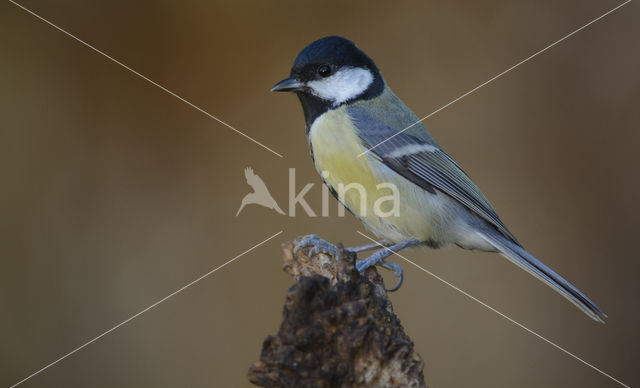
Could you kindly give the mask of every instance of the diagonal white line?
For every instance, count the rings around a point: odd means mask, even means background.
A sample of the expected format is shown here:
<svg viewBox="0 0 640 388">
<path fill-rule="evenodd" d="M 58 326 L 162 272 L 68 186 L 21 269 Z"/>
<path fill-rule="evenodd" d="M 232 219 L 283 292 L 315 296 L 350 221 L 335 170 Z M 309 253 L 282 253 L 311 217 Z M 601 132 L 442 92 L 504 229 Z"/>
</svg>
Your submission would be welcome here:
<svg viewBox="0 0 640 388">
<path fill-rule="evenodd" d="M 582 30 L 601 19 L 625 5 L 633 0 L 628 0 L 577 29 L 560 39 L 533 54 L 519 62 L 502 72 L 467 92 L 446 104 L 407 127 L 384 140 L 366 150 L 358 155 L 358 158 L 371 151 L 382 144 L 399 135 L 419 123 L 434 115 L 444 109 L 493 81 L 514 69 L 533 58 Z"/>
<path fill-rule="evenodd" d="M 42 372 L 82 349 L 122 326 L 141 315 L 179 293 L 195 284 L 246 254 L 284 232 L 282 230 L 243 252 L 219 266 L 215 268 L 161 299 L 137 313 L 99 335 L 52 362 L 28 376 L 14 384 L 9 388 L 13 388 L 19 385 Z"/>
<path fill-rule="evenodd" d="M 459 292 L 490 310 L 516 325 L 563 352 L 619 384 L 627 388 L 631 388 L 629 386 L 579 357 L 539 334 L 492 307 L 484 302 L 466 292 L 447 281 L 410 260 L 397 252 L 386 247 L 362 232 L 356 231 L 362 236 L 379 245 L 392 251 L 396 255 L 408 262 L 419 269 Z"/>
<path fill-rule="evenodd" d="M 8 1 L 44 22 L 58 30 L 82 44 L 124 68 L 162 90 L 218 122 L 265 149 L 282 158 L 284 156 L 268 147 L 262 143 L 249 136 L 218 118 L 180 96 L 138 72 L 107 54 L 56 25 L 32 11 L 12 0 L 8 0 Z"/>
</svg>

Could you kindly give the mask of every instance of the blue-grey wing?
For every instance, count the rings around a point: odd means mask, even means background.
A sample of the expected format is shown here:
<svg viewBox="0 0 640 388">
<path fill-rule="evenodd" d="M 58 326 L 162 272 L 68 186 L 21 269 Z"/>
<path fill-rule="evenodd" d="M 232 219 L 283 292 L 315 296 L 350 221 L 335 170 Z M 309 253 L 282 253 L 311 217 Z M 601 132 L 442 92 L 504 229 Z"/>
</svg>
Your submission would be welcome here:
<svg viewBox="0 0 640 388">
<path fill-rule="evenodd" d="M 515 238 L 504 225 L 491 205 L 479 189 L 455 161 L 451 158 L 436 144 L 406 133 L 402 133 L 375 119 L 363 107 L 349 107 L 348 112 L 358 130 L 358 135 L 367 148 L 377 146 L 370 151 L 389 167 L 415 184 L 432 193 L 437 189 L 454 198 L 492 225 L 508 238 L 517 243 Z M 415 125 L 420 126 L 425 130 L 421 122 Z M 411 128 L 414 133 L 419 128 Z"/>
</svg>

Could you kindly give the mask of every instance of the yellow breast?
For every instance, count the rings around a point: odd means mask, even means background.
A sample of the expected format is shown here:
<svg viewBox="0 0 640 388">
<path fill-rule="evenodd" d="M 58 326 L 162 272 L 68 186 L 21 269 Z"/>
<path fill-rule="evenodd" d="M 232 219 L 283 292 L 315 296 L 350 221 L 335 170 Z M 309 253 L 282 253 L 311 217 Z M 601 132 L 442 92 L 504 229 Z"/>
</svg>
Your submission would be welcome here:
<svg viewBox="0 0 640 388">
<path fill-rule="evenodd" d="M 358 156 L 367 150 L 358 137 L 356 130 L 343 107 L 326 113 L 318 118 L 311 127 L 309 133 L 316 168 L 323 177 L 326 183 L 336 191 L 339 199 L 344 205 L 361 219 L 366 226 L 380 237 L 393 241 L 401 241 L 411 237 L 426 240 L 436 237 L 434 233 L 442 221 L 441 197 L 433 196 L 393 171 L 370 153 Z M 393 183 L 399 194 L 398 203 L 399 213 L 381 217 L 376 206 L 376 201 L 391 194 L 391 190 L 379 187 Z M 342 192 L 339 188 L 352 184 L 360 186 L 361 190 L 351 188 Z"/>
<path fill-rule="evenodd" d="M 361 219 L 366 226 L 380 237 L 393 241 L 400 241 L 410 238 L 422 238 L 430 229 L 421 218 L 424 214 L 416 213 L 417 198 L 422 196 L 421 189 L 392 171 L 371 153 L 358 156 L 367 150 L 360 140 L 354 127 L 344 108 L 340 108 L 328 112 L 316 119 L 309 131 L 309 139 L 313 150 L 315 166 L 327 184 L 335 190 L 340 201 L 353 213 Z M 384 186 L 393 183 L 397 189 L 398 214 L 389 214 L 393 203 L 388 201 L 380 205 L 379 199 L 385 195 L 387 199 L 393 192 Z M 381 217 L 380 210 L 384 211 L 385 215 Z"/>
<path fill-rule="evenodd" d="M 314 156 L 314 163 L 319 173 L 323 175 L 325 182 L 335 190 L 341 185 L 345 186 L 352 183 L 360 184 L 367 191 L 373 191 L 380 182 L 372 168 L 368 156 L 358 157 L 365 149 L 357 135 L 356 130 L 343 108 L 327 112 L 315 121 L 310 129 L 309 136 Z M 348 190 L 339 199 L 351 210 L 358 214 L 363 213 L 355 206 L 359 206 L 361 198 L 357 190 Z M 367 198 L 368 203 L 372 198 Z"/>
</svg>

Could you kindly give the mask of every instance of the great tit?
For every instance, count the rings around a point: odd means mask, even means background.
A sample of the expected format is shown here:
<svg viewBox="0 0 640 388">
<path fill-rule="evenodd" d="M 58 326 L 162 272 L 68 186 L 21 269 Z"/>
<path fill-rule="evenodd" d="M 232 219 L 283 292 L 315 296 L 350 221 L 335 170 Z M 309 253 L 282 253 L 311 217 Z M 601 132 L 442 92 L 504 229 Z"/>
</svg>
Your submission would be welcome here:
<svg viewBox="0 0 640 388">
<path fill-rule="evenodd" d="M 579 290 L 524 249 L 503 223 L 489 202 L 468 176 L 449 155 L 442 150 L 415 114 L 390 90 L 374 62 L 350 40 L 337 36 L 330 36 L 315 41 L 302 50 L 296 58 L 288 78 L 276 84 L 271 91 L 294 92 L 301 102 L 306 124 L 306 131 L 313 161 L 324 182 L 338 200 L 358 218 L 376 235 L 384 240 L 382 249 L 355 264 L 360 272 L 373 265 L 379 265 L 395 271 L 402 281 L 402 268 L 384 259 L 401 249 L 414 246 L 443 247 L 454 244 L 464 249 L 497 252 L 551 287 L 596 321 L 602 322 L 607 315 Z M 397 212 L 381 212 L 377 202 L 382 194 L 379 184 L 392 184 L 398 195 Z M 336 254 L 336 247 L 314 235 L 304 237 L 296 247 L 313 246 L 313 250 Z M 358 183 L 365 190 L 343 190 L 346 185 Z M 351 249 L 357 253 L 381 245 L 375 244 Z"/>
</svg>

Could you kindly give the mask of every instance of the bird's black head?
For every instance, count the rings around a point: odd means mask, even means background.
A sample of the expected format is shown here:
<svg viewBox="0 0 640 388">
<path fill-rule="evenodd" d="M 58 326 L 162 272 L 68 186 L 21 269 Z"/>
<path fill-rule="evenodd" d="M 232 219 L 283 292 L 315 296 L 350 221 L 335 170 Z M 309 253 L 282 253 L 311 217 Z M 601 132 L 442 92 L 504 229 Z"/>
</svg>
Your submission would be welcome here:
<svg viewBox="0 0 640 388">
<path fill-rule="evenodd" d="M 336 108 L 343 104 L 362 99 L 369 99 L 380 95 L 384 89 L 384 81 L 375 63 L 351 41 L 345 38 L 337 36 L 330 36 L 318 40 L 305 47 L 297 57 L 291 70 L 290 77 L 276 84 L 271 91 L 291 91 L 297 94 L 302 104 L 308 129 L 316 118 L 328 110 Z"/>
</svg>

